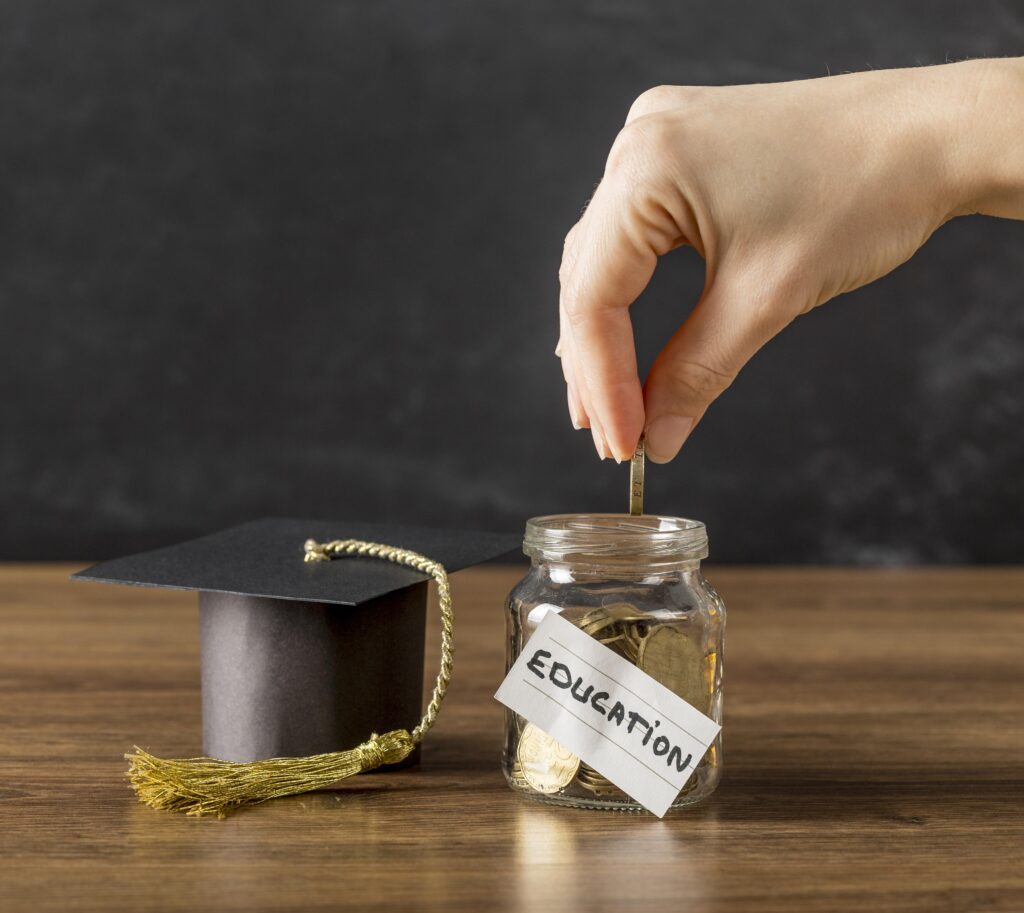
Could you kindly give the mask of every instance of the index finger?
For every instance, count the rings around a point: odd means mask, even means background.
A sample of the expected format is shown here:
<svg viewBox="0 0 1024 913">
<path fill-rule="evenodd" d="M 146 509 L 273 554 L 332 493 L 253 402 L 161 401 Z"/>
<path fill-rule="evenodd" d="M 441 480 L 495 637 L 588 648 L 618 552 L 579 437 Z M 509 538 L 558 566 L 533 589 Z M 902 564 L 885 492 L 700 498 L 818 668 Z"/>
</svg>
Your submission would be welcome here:
<svg viewBox="0 0 1024 913">
<path fill-rule="evenodd" d="M 644 424 L 643 394 L 637 368 L 635 346 L 629 308 L 649 282 L 657 262 L 657 250 L 645 240 L 647 233 L 618 186 L 605 181 L 599 187 L 577 229 L 571 265 L 562 278 L 562 301 L 573 342 L 576 375 L 591 415 L 597 418 L 613 455 L 620 460 L 630 459 Z"/>
</svg>

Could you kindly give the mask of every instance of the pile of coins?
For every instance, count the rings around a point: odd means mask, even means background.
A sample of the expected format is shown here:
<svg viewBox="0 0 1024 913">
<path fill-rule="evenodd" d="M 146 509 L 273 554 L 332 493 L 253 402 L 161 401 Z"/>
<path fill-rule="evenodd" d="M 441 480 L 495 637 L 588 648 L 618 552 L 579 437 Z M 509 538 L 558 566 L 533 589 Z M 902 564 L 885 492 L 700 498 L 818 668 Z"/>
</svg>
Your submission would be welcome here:
<svg viewBox="0 0 1024 913">
<path fill-rule="evenodd" d="M 569 611 L 562 614 L 588 634 L 623 657 L 679 696 L 699 709 L 706 703 L 707 687 L 707 663 L 699 643 L 695 643 L 679 626 L 671 623 L 659 623 L 627 603 L 615 603 L 588 611 L 577 621 Z"/>
<path fill-rule="evenodd" d="M 713 690 L 717 655 L 713 652 L 704 654 L 700 643 L 695 642 L 677 623 L 661 623 L 627 603 L 614 603 L 577 614 L 570 609 L 563 611 L 562 616 L 639 668 L 692 705 L 706 713 L 708 699 Z M 528 788 L 543 794 L 558 793 L 574 783 L 596 797 L 616 797 L 624 801 L 628 798 L 607 779 L 533 724 L 528 723 L 523 729 L 518 744 L 517 757 L 512 772 L 513 785 Z M 686 788 L 693 788 L 696 781 L 691 779 Z"/>
</svg>

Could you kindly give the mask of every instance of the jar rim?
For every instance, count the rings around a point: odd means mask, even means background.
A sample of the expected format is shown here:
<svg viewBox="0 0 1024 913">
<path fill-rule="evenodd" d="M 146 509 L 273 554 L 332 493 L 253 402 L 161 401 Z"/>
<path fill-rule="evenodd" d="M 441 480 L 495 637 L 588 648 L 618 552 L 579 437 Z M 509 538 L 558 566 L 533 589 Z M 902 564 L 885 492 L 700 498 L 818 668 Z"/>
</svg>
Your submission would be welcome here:
<svg viewBox="0 0 1024 913">
<path fill-rule="evenodd" d="M 530 557 L 542 560 L 591 561 L 602 563 L 626 561 L 658 566 L 690 562 L 706 557 L 708 541 L 705 523 L 696 520 L 671 516 L 598 513 L 548 514 L 527 520 L 523 550 Z"/>
</svg>

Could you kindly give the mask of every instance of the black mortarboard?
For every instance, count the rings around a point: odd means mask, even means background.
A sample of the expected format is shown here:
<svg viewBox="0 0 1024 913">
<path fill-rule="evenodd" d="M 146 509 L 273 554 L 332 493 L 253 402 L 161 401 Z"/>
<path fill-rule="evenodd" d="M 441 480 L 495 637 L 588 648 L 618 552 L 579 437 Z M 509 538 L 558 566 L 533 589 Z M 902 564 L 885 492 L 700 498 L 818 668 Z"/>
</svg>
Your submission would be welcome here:
<svg viewBox="0 0 1024 913">
<path fill-rule="evenodd" d="M 431 575 L 367 556 L 311 563 L 303 562 L 305 540 L 357 539 L 396 546 L 426 555 L 451 572 L 507 553 L 519 546 L 519 536 L 377 524 L 267 518 L 176 545 L 101 563 L 73 575 L 77 579 L 199 591 L 204 754 L 212 758 L 237 762 L 312 755 L 349 749 L 373 733 L 413 725 L 421 714 L 427 582 Z"/>
</svg>

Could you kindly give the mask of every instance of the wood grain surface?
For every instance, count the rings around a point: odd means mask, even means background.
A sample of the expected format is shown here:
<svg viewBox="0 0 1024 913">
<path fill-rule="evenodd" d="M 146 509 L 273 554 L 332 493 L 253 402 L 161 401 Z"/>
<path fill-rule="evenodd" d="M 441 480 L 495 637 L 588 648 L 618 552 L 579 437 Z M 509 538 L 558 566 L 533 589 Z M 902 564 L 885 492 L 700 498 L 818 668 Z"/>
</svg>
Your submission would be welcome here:
<svg viewBox="0 0 1024 913">
<path fill-rule="evenodd" d="M 453 688 L 418 769 L 359 777 L 336 791 L 276 801 L 220 820 L 189 818 L 140 806 L 124 784 L 122 753 L 134 743 L 166 755 L 195 755 L 200 744 L 197 612 L 192 594 L 69 583 L 70 566 L 0 566 L 0 909 L 5 911 L 292 910 L 505 910 L 882 911 L 1022 911 L 1024 903 L 1024 570 L 708 570 L 728 606 L 723 784 L 707 805 L 657 818 L 549 807 L 515 796 L 504 784 L 498 765 L 502 712 L 491 696 L 503 673 L 502 599 L 522 569 L 486 567 L 454 576 L 457 658 Z M 437 650 L 431 642 L 428 675 Z"/>
</svg>

